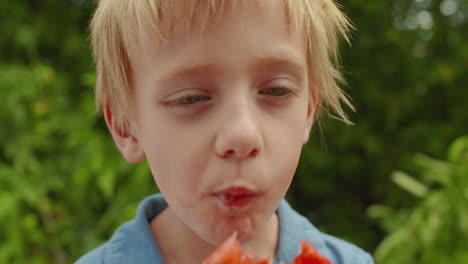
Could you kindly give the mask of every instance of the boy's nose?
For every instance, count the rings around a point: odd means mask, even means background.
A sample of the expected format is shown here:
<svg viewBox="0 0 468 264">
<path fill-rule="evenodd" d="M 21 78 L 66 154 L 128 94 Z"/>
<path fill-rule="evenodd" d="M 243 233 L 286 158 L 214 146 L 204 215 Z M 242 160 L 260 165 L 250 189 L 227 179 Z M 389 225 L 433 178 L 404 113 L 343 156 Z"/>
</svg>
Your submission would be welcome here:
<svg viewBox="0 0 468 264">
<path fill-rule="evenodd" d="M 263 140 L 261 130 L 258 122 L 252 112 L 248 107 L 237 107 L 235 111 L 231 111 L 231 115 L 225 119 L 216 137 L 215 148 L 218 156 L 224 159 L 243 160 L 256 157 L 262 149 L 263 145 Z"/>
</svg>

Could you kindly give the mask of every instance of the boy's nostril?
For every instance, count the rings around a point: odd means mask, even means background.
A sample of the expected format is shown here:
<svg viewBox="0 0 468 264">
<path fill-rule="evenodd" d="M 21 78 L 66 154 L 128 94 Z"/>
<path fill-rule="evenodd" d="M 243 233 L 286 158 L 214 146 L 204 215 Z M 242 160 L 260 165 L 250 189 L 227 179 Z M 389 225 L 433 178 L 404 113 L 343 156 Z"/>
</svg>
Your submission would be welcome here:
<svg viewBox="0 0 468 264">
<path fill-rule="evenodd" d="M 253 149 L 249 155 L 249 157 L 254 158 L 258 155 L 258 151 L 259 150 L 255 149 L 254 150 Z"/>
</svg>

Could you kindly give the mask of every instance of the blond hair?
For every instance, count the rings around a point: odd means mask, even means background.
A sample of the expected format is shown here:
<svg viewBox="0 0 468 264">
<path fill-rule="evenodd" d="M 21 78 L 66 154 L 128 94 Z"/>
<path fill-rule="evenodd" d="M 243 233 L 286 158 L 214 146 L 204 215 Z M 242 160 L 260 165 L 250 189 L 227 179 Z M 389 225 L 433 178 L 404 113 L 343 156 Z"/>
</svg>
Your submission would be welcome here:
<svg viewBox="0 0 468 264">
<path fill-rule="evenodd" d="M 91 32 L 92 48 L 96 66 L 97 79 L 96 84 L 96 103 L 98 112 L 102 111 L 107 103 L 112 110 L 114 124 L 118 129 L 126 130 L 131 112 L 131 65 L 132 57 L 138 48 L 138 41 L 145 32 L 145 25 L 151 25 L 152 33 L 162 39 L 167 38 L 175 21 L 171 17 L 175 10 L 182 12 L 187 19 L 187 25 L 193 19 L 200 4 L 204 4 L 207 10 L 202 17 L 203 25 L 209 26 L 213 22 L 213 18 L 219 16 L 227 6 L 234 8 L 253 2 L 254 0 L 106 0 L 99 0 L 98 4 L 91 23 Z M 355 110 L 344 92 L 338 87 L 338 82 L 344 82 L 339 70 L 338 57 L 338 47 L 340 36 L 349 42 L 349 33 L 352 26 L 347 18 L 340 10 L 334 0 L 283 0 L 290 26 L 295 30 L 301 30 L 307 34 L 308 48 L 307 59 L 318 98 L 316 114 L 316 118 L 324 111 L 331 113 L 333 117 L 351 124 L 343 108 L 343 105 Z"/>
</svg>

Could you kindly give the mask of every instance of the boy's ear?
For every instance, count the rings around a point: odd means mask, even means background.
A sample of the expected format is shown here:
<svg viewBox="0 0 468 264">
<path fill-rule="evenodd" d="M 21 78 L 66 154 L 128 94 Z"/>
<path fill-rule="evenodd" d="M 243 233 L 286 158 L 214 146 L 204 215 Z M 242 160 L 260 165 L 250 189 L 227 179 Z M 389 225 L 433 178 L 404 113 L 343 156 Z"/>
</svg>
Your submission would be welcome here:
<svg viewBox="0 0 468 264">
<path fill-rule="evenodd" d="M 315 114 L 316 108 L 318 104 L 318 96 L 316 87 L 312 87 L 311 92 L 309 96 L 307 113 L 307 117 L 305 129 L 303 137 L 303 144 L 305 144 L 308 142 L 310 135 L 311 129 L 313 125 L 315 117 Z"/>
<path fill-rule="evenodd" d="M 125 159 L 131 163 L 138 163 L 144 161 L 146 157 L 144 152 L 137 138 L 129 127 L 127 127 L 123 130 L 115 125 L 113 119 L 112 112 L 108 103 L 105 104 L 104 114 L 105 120 L 108 127 L 115 143 Z"/>
</svg>

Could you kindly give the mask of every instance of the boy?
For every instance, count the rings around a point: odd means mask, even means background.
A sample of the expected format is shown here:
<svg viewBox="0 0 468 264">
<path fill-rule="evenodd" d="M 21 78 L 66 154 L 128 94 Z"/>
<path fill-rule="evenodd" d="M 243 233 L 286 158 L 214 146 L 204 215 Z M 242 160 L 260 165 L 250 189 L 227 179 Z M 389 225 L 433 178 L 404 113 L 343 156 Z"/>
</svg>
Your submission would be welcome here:
<svg viewBox="0 0 468 264">
<path fill-rule="evenodd" d="M 147 159 L 155 181 L 162 194 L 147 197 L 140 205 L 136 218 L 120 227 L 108 242 L 81 258 L 77 263 L 200 263 L 223 241 L 235 231 L 243 248 L 261 257 L 269 257 L 289 263 L 299 252 L 299 240 L 304 239 L 312 243 L 335 264 L 350 263 L 372 263 L 371 257 L 353 245 L 319 232 L 314 226 L 292 209 L 283 199 L 296 170 L 302 146 L 307 142 L 312 124 L 324 106 L 331 108 L 344 122 L 348 122 L 340 104 L 351 106 L 335 81 L 339 76 L 330 58 L 336 57 L 338 35 L 346 36 L 350 23 L 331 0 L 131 0 L 100 0 L 91 27 L 93 48 L 97 69 L 96 100 L 117 146 L 126 160 L 135 163 Z"/>
</svg>

